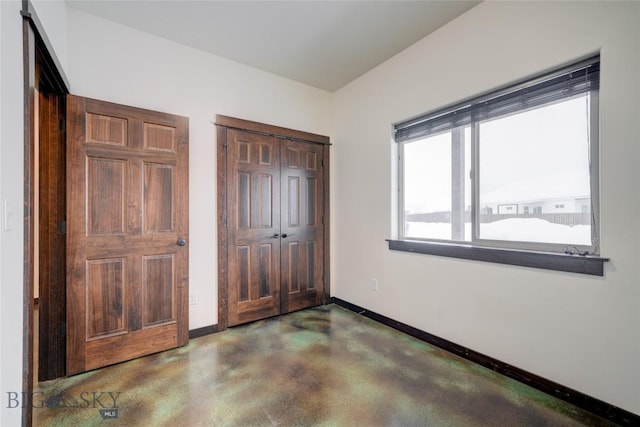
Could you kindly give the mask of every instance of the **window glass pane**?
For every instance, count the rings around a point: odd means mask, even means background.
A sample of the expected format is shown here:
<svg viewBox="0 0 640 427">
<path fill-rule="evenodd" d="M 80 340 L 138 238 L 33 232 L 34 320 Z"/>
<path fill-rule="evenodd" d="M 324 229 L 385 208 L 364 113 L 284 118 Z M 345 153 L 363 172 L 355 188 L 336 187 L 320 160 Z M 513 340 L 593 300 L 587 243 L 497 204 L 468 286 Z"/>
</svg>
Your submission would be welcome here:
<svg viewBox="0 0 640 427">
<path fill-rule="evenodd" d="M 479 239 L 586 245 L 591 245 L 591 206 L 589 156 L 589 94 L 575 98 L 479 124 Z"/>
<path fill-rule="evenodd" d="M 471 241 L 471 197 L 469 173 L 471 165 L 470 156 L 470 128 L 466 127 L 426 138 L 404 143 L 403 167 L 404 195 L 404 222 L 403 237 L 445 240 Z"/>
</svg>

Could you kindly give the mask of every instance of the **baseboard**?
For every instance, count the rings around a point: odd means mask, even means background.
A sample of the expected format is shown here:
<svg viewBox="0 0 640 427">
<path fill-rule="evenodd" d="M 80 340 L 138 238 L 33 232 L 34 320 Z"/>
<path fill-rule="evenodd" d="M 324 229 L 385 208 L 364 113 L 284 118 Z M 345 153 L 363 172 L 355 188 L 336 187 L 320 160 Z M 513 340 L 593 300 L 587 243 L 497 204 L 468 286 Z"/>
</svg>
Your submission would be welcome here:
<svg viewBox="0 0 640 427">
<path fill-rule="evenodd" d="M 331 297 L 330 302 L 345 308 L 438 347 L 504 375 L 597 415 L 621 426 L 640 426 L 640 416 L 562 385 L 467 348 L 442 338 L 366 309 L 335 297 Z"/>
<path fill-rule="evenodd" d="M 214 325 L 210 325 L 190 330 L 189 331 L 189 339 L 192 339 L 204 336 L 218 332 L 218 326 L 219 325 L 215 324 Z"/>
</svg>

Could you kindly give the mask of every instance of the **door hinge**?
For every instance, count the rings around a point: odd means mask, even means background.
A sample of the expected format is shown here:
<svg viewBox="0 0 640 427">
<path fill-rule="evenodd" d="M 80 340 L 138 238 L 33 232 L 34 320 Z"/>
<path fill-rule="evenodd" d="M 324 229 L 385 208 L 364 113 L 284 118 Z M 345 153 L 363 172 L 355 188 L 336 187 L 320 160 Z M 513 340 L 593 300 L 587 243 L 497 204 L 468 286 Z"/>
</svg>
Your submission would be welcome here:
<svg viewBox="0 0 640 427">
<path fill-rule="evenodd" d="M 60 322 L 58 325 L 58 335 L 61 336 L 66 336 L 66 323 L 64 322 Z"/>
<path fill-rule="evenodd" d="M 66 130 L 66 121 L 64 120 L 60 120 L 59 123 L 59 129 L 61 132 L 65 132 Z"/>
<path fill-rule="evenodd" d="M 322 159 L 321 162 L 322 167 L 325 167 L 325 159 Z"/>
<path fill-rule="evenodd" d="M 321 219 L 321 224 L 324 225 L 325 225 L 325 220 L 323 216 Z"/>
<path fill-rule="evenodd" d="M 66 221 L 62 220 L 57 222 L 57 232 L 60 234 L 66 234 Z"/>
</svg>

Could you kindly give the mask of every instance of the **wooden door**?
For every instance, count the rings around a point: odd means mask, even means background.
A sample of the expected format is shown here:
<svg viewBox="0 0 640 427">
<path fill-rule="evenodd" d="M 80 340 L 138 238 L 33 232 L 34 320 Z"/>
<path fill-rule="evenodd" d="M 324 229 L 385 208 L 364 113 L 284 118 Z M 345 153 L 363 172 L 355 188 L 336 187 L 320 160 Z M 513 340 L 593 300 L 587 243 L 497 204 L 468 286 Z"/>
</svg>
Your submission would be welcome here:
<svg viewBox="0 0 640 427">
<path fill-rule="evenodd" d="M 329 264 L 328 242 L 329 238 L 328 227 L 329 206 L 328 195 L 328 137 L 219 115 L 215 118 L 218 126 L 218 232 L 219 256 L 218 275 L 219 329 L 321 304 L 329 298 L 328 274 Z"/>
<path fill-rule="evenodd" d="M 324 203 L 323 147 L 318 144 L 283 139 L 281 147 L 281 192 L 282 198 L 281 221 L 281 260 L 282 312 L 284 313 L 321 304 L 323 299 L 323 291 L 324 273 L 323 269 L 324 241 L 323 211 Z"/>
<path fill-rule="evenodd" d="M 275 315 L 280 313 L 280 167 L 279 139 L 271 136 L 230 129 L 227 134 L 228 154 L 227 158 L 228 182 L 227 190 L 229 211 L 227 217 L 229 231 L 227 248 L 229 279 L 229 309 L 228 320 L 230 326 Z"/>
<path fill-rule="evenodd" d="M 67 374 L 74 374 L 186 344 L 188 340 L 188 183 L 188 118 L 123 106 L 74 96 L 67 96 L 67 173 L 68 215 L 67 253 L 68 265 L 67 288 Z"/>
</svg>

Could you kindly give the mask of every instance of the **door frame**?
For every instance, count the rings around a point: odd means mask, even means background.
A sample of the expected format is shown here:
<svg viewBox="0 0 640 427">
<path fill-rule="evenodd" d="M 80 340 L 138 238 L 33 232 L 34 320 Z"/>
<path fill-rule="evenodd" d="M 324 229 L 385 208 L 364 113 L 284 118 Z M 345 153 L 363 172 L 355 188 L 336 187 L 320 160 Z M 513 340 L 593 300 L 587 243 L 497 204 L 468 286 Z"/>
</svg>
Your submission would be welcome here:
<svg viewBox="0 0 640 427">
<path fill-rule="evenodd" d="M 235 129 L 247 132 L 273 136 L 278 138 L 289 139 L 319 144 L 323 145 L 324 173 L 322 188 L 324 199 L 323 215 L 324 219 L 324 242 L 323 265 L 325 279 L 323 290 L 323 304 L 327 304 L 330 298 L 330 200 L 329 196 L 330 180 L 330 139 L 326 136 L 221 115 L 216 115 L 217 139 L 217 236 L 218 244 L 218 331 L 226 330 L 228 326 L 228 310 L 229 306 L 228 285 L 228 249 L 227 194 L 228 173 L 227 168 L 227 156 L 228 152 L 227 129 Z"/>
<path fill-rule="evenodd" d="M 45 81 L 41 81 L 37 110 L 40 117 L 37 128 L 38 135 L 37 150 L 38 163 L 35 169 L 39 176 L 35 186 L 34 202 L 38 206 L 34 221 L 38 227 L 34 235 L 37 244 L 33 251 L 38 260 L 34 260 L 34 268 L 38 273 L 34 280 L 38 295 L 34 300 L 38 302 L 38 320 L 37 353 L 34 358 L 37 365 L 38 381 L 55 379 L 66 375 L 65 357 L 66 339 L 65 327 L 66 319 L 66 206 L 66 148 L 64 123 L 66 119 L 65 96 L 54 91 Z M 36 62 L 36 74 L 38 74 L 38 62 Z"/>
<path fill-rule="evenodd" d="M 46 81 L 50 89 L 63 99 L 69 91 L 70 86 L 41 23 L 30 1 L 23 0 L 21 14 L 23 21 L 23 59 L 24 81 L 24 137 L 23 141 L 24 163 L 24 202 L 23 225 L 24 232 L 23 243 L 23 344 L 22 354 L 23 372 L 22 378 L 24 402 L 22 402 L 22 426 L 32 426 L 34 341 L 34 303 L 33 282 L 35 275 L 34 255 L 35 251 L 35 220 L 34 216 L 35 196 L 39 192 L 35 186 L 37 173 L 35 160 L 36 146 L 36 117 L 39 113 L 34 99 L 37 88 L 41 81 Z"/>
</svg>

